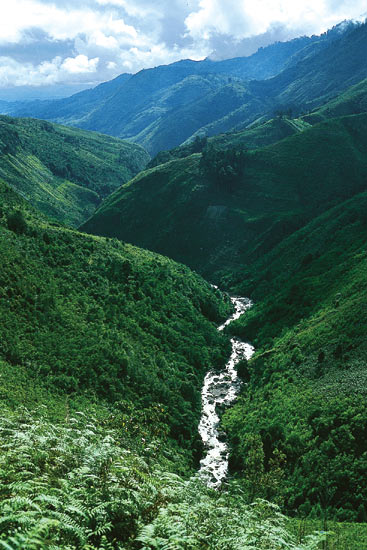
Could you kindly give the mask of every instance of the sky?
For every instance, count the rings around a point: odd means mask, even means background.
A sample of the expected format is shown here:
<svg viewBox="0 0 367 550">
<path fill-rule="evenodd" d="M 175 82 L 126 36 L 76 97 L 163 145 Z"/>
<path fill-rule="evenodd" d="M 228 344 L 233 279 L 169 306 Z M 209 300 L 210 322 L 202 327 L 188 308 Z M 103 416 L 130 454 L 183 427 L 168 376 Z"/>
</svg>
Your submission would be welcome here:
<svg viewBox="0 0 367 550">
<path fill-rule="evenodd" d="M 366 14 L 366 0 L 0 0 L 0 89 L 24 89 L 29 87 L 50 89 L 85 88 L 113 78 L 122 73 L 135 73 L 139 70 L 188 58 L 198 60 L 210 56 L 214 60 L 252 54 L 259 46 L 264 46 L 277 40 L 287 40 L 296 36 L 318 34 L 346 19 L 357 19 Z"/>
</svg>

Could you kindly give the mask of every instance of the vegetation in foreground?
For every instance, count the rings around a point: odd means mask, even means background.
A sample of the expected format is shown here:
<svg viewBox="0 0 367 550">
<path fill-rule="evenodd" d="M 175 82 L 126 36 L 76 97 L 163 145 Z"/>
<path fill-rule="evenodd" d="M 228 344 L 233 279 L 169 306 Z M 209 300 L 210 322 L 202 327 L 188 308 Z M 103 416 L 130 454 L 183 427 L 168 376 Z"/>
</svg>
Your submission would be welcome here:
<svg viewBox="0 0 367 550">
<path fill-rule="evenodd" d="M 50 422 L 40 410 L 31 414 L 24 408 L 14 411 L 2 410 L 3 417 L 0 421 L 1 445 L 0 467 L 1 471 L 0 492 L 0 548 L 7 550 L 43 550 L 47 548 L 58 550 L 152 550 L 157 549 L 198 550 L 204 547 L 213 550 L 275 550 L 315 550 L 323 537 L 310 535 L 304 543 L 297 543 L 296 538 L 275 506 L 261 500 L 249 506 L 235 487 L 223 492 L 208 489 L 197 479 L 184 479 L 164 469 L 169 461 L 162 459 L 161 439 L 151 439 L 138 453 L 127 437 L 123 422 L 117 422 L 111 410 L 103 419 L 94 417 L 92 408 L 87 406 L 84 413 L 67 413 L 62 421 Z M 99 406 L 98 414 L 105 413 Z"/>
<path fill-rule="evenodd" d="M 158 548 L 227 550 L 244 549 L 312 550 L 317 548 L 320 537 L 310 536 L 306 543 L 298 544 L 276 507 L 262 500 L 250 505 L 236 486 L 220 493 L 208 489 L 197 479 L 192 479 L 202 379 L 209 365 L 220 366 L 228 352 L 228 341 L 216 329 L 216 324 L 229 312 L 229 306 L 197 275 L 167 259 L 122 243 L 84 235 L 49 222 L 37 214 L 8 187 L 2 185 L 0 226 L 2 339 L 0 350 L 0 394 L 2 398 L 0 416 L 0 548 L 7 550 L 103 550 L 153 550 Z"/>
</svg>

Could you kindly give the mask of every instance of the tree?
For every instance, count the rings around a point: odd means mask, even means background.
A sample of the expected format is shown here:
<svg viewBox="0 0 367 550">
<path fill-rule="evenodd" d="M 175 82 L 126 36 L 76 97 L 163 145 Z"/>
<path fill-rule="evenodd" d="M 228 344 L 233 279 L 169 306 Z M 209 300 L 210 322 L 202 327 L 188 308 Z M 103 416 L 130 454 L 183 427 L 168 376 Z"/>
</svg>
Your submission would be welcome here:
<svg viewBox="0 0 367 550">
<path fill-rule="evenodd" d="M 26 232 L 27 226 L 23 213 L 19 210 L 16 210 L 8 216 L 7 224 L 9 229 L 14 232 L 18 234 L 22 234 Z"/>
<path fill-rule="evenodd" d="M 202 157 L 200 163 L 200 170 L 202 174 L 213 183 L 218 189 L 233 192 L 236 188 L 244 174 L 247 150 L 243 148 L 232 148 L 221 150 L 211 144 L 205 148 L 202 153 Z"/>
</svg>

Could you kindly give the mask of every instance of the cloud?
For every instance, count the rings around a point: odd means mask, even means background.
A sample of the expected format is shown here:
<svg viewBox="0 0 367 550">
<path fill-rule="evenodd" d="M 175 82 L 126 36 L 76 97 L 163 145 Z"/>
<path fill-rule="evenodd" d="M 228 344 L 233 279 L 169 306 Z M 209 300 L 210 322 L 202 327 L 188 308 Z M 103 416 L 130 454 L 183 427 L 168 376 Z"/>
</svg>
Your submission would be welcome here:
<svg viewBox="0 0 367 550">
<path fill-rule="evenodd" d="M 135 72 L 141 69 L 171 62 L 184 58 L 201 59 L 214 52 L 214 56 L 222 58 L 238 55 L 248 55 L 261 46 L 276 40 L 286 40 L 302 34 L 312 34 L 322 32 L 344 19 L 355 18 L 366 10 L 365 0 L 306 0 L 195 0 L 87 0 L 12 0 L 2 9 L 0 21 L 0 86 L 39 85 L 98 82 L 110 79 L 123 72 Z"/>
<path fill-rule="evenodd" d="M 272 27 L 287 28 L 294 34 L 302 32 L 320 33 L 343 20 L 360 16 L 366 9 L 365 0 L 346 1 L 330 0 L 310 0 L 299 2 L 292 0 L 257 0 L 252 2 L 245 0 L 200 0 L 198 9 L 187 16 L 186 21 L 187 33 L 196 40 L 202 38 L 206 41 L 210 40 L 211 36 L 220 35 L 229 35 L 238 40 L 267 33 Z"/>
<path fill-rule="evenodd" d="M 88 73 L 92 73 L 96 71 L 99 60 L 99 58 L 97 57 L 93 59 L 88 59 L 88 57 L 84 55 L 79 55 L 74 58 L 68 58 L 61 64 L 61 69 L 69 73 L 74 74 Z"/>
<path fill-rule="evenodd" d="M 99 60 L 98 58 L 90 59 L 83 55 L 79 55 L 73 58 L 69 57 L 63 60 L 59 55 L 50 61 L 44 61 L 37 65 L 29 63 L 21 63 L 9 57 L 0 57 L 0 88 L 6 88 L 10 86 L 40 86 L 44 85 L 47 86 L 63 82 L 77 83 L 83 80 L 84 75 L 88 75 L 84 80 L 88 82 L 96 80 L 91 78 L 91 74 L 96 72 Z"/>
</svg>

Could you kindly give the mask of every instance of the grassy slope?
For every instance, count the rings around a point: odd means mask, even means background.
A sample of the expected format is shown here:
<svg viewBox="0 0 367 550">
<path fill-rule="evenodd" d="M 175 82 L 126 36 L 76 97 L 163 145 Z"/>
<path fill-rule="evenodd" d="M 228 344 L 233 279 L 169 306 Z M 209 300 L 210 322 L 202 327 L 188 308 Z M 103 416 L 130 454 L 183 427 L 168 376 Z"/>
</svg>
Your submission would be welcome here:
<svg viewBox="0 0 367 550">
<path fill-rule="evenodd" d="M 159 166 L 139 175 L 108 198 L 84 226 L 86 231 L 117 237 L 160 252 L 184 262 L 211 277 L 218 278 L 221 272 L 237 269 L 267 251 L 306 221 L 334 204 L 354 194 L 365 186 L 367 170 L 364 148 L 367 142 L 367 115 L 362 115 L 330 121 L 288 138 L 275 145 L 247 153 L 244 174 L 233 192 L 229 192 L 202 175 L 199 169 L 200 158 L 198 154 Z"/>
<path fill-rule="evenodd" d="M 257 443 L 264 453 L 264 465 L 268 466 L 277 449 L 284 454 L 286 476 L 282 489 L 288 508 L 292 510 L 298 507 L 306 514 L 317 505 L 344 520 L 354 520 L 364 515 L 363 506 L 367 499 L 365 480 L 367 469 L 366 427 L 367 423 L 366 392 L 367 384 L 365 331 L 367 294 L 366 276 L 367 260 L 365 244 L 367 235 L 367 193 L 362 193 L 330 210 L 301 229 L 255 263 L 237 288 L 238 292 L 251 293 L 256 304 L 247 317 L 233 326 L 232 330 L 255 344 L 257 353 L 249 365 L 250 382 L 241 399 L 225 417 L 225 425 L 229 432 L 233 446 L 233 468 L 247 470 L 246 456 L 254 442 L 254 435 L 261 438 Z"/>
<path fill-rule="evenodd" d="M 285 138 L 308 129 L 311 125 L 301 118 L 293 119 L 285 115 L 280 115 L 275 118 L 265 121 L 260 120 L 244 130 L 235 132 L 228 132 L 223 134 L 219 134 L 209 138 L 200 135 L 200 132 L 194 139 L 190 139 L 180 146 L 166 151 L 162 151 L 152 158 L 146 168 L 152 168 L 172 160 L 184 158 L 198 152 L 202 152 L 205 147 L 210 146 L 224 150 L 239 146 L 248 149 L 254 149 L 276 143 Z"/>
<path fill-rule="evenodd" d="M 149 159 L 148 155 L 141 147 L 109 137 L 56 125 L 47 122 L 28 119 L 17 119 L 0 116 L 0 179 L 10 185 L 41 211 L 56 220 L 76 226 L 89 217 L 102 199 L 141 170 Z"/>
<path fill-rule="evenodd" d="M 1 184 L 1 303 L 2 333 L 0 357 L 11 366 L 14 380 L 18 369 L 27 368 L 27 374 L 49 389 L 56 388 L 67 394 L 88 393 L 110 401 L 123 400 L 143 409 L 162 402 L 171 435 L 187 447 L 197 438 L 196 429 L 200 411 L 200 390 L 204 374 L 209 366 L 220 363 L 228 346 L 215 330 L 216 322 L 226 309 L 207 283 L 184 267 L 157 255 L 117 242 L 84 235 L 52 224 L 34 214 L 8 187 Z M 14 214 L 19 208 L 25 212 L 26 230 Z"/>
<path fill-rule="evenodd" d="M 367 78 L 355 85 L 351 87 L 345 92 L 339 95 L 335 98 L 331 100 L 321 107 L 304 116 L 303 119 L 309 123 L 314 124 L 322 121 L 326 119 L 353 114 L 363 113 L 367 111 Z"/>
</svg>

